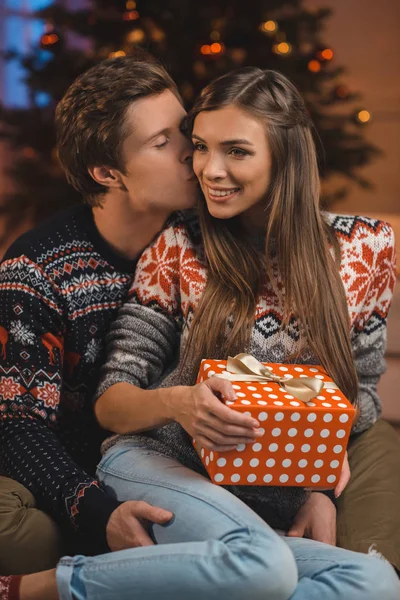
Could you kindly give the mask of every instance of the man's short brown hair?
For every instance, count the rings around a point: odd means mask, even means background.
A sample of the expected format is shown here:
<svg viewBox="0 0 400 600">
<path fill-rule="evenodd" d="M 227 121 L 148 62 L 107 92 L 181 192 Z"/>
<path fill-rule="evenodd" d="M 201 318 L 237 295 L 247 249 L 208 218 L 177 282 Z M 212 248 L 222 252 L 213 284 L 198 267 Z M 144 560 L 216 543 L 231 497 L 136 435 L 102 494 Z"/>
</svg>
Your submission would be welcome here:
<svg viewBox="0 0 400 600">
<path fill-rule="evenodd" d="M 59 159 L 65 171 L 68 180 L 90 205 L 100 205 L 102 197 L 106 191 L 105 187 L 95 181 L 88 172 L 88 167 L 106 165 L 124 172 L 124 165 L 122 157 L 122 144 L 130 133 L 125 123 L 125 116 L 132 103 L 140 98 L 157 94 L 169 89 L 180 99 L 179 93 L 174 82 L 164 68 L 149 56 L 144 58 L 128 57 L 109 59 L 96 65 L 78 77 L 69 88 L 57 107 L 55 118 Z"/>
</svg>

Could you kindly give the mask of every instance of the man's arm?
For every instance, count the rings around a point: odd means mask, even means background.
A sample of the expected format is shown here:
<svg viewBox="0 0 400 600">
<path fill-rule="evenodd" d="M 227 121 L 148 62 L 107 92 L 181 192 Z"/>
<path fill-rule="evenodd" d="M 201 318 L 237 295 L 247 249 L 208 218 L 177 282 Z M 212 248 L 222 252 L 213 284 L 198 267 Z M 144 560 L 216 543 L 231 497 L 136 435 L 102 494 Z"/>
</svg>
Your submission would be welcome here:
<svg viewBox="0 0 400 600">
<path fill-rule="evenodd" d="M 62 298 L 54 284 L 39 267 L 24 255 L 4 261 L 0 268 L 0 390 L 1 431 L 0 442 L 0 464 L 2 473 L 20 482 L 32 492 L 39 507 L 47 512 L 57 521 L 94 538 L 101 546 L 105 546 L 106 526 L 111 514 L 120 503 L 105 493 L 99 483 L 81 469 L 71 458 L 56 436 L 53 426 L 57 419 L 62 381 L 63 343 L 64 325 L 63 321 Z"/>
</svg>

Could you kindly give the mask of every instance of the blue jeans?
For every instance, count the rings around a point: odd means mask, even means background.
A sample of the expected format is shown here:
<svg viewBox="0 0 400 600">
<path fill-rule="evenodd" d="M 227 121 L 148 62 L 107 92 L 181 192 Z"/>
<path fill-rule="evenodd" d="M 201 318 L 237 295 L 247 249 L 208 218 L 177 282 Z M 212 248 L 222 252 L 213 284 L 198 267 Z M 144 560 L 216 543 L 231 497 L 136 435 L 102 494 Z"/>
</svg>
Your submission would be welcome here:
<svg viewBox="0 0 400 600">
<path fill-rule="evenodd" d="M 306 539 L 281 537 L 276 533 L 248 507 L 230 493 L 172 459 L 159 454 L 137 442 L 124 441 L 111 448 L 104 456 L 98 467 L 98 478 L 114 491 L 119 500 L 142 500 L 169 510 L 175 515 L 167 526 L 153 525 L 151 533 L 157 543 L 153 546 L 136 548 L 96 557 L 62 558 L 57 569 L 57 580 L 61 600 L 161 600 L 202 600 L 244 600 L 322 600 L 400 600 L 400 584 L 390 563 L 376 557 L 352 552 Z"/>
</svg>

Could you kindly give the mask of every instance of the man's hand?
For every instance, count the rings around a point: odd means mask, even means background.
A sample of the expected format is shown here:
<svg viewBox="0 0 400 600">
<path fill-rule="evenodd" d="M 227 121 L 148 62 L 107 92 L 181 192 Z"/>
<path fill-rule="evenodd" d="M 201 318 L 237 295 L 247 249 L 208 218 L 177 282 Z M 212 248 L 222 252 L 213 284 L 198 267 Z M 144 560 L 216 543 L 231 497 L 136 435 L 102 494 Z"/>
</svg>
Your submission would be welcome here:
<svg viewBox="0 0 400 600">
<path fill-rule="evenodd" d="M 309 498 L 301 508 L 296 516 L 292 526 L 288 533 L 288 536 L 295 537 L 304 537 L 336 546 L 336 508 L 330 499 L 324 494 L 317 492 L 312 492 Z"/>
<path fill-rule="evenodd" d="M 141 546 L 147 546 L 154 544 L 146 529 L 146 523 L 155 523 L 163 525 L 169 522 L 173 516 L 172 512 L 151 505 L 142 501 L 126 501 L 113 511 L 108 521 L 106 529 L 106 537 L 109 548 L 113 551 L 121 550 Z"/>
</svg>

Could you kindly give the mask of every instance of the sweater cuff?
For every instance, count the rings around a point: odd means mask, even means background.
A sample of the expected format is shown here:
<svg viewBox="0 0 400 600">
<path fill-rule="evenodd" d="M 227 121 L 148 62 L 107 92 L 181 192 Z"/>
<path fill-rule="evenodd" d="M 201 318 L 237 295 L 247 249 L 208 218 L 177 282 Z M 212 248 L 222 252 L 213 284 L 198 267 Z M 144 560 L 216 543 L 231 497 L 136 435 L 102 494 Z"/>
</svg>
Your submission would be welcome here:
<svg viewBox="0 0 400 600">
<path fill-rule="evenodd" d="M 79 529 L 85 536 L 89 535 L 96 548 L 100 552 L 108 552 L 110 549 L 107 543 L 106 534 L 106 527 L 109 519 L 114 510 L 122 503 L 105 491 L 97 481 L 85 488 L 79 498 L 77 506 L 78 511 L 75 517 L 75 522 Z"/>
</svg>

